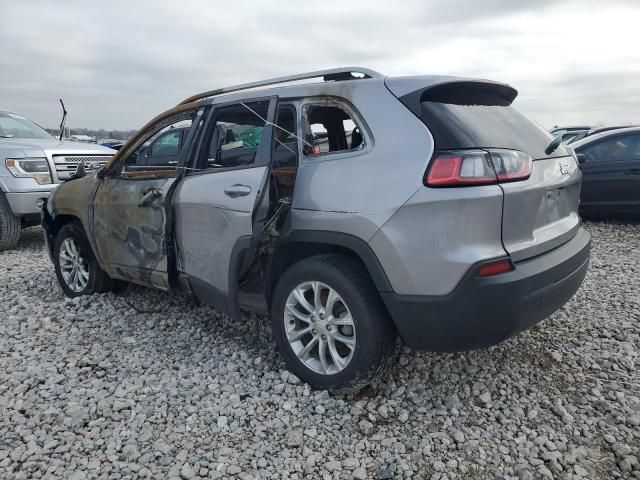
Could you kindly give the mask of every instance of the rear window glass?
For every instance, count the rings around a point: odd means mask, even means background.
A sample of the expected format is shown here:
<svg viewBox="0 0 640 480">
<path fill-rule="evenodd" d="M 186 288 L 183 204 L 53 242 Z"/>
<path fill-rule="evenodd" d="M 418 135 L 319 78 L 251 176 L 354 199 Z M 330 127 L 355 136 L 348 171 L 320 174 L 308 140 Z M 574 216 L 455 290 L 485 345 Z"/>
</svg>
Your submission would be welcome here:
<svg viewBox="0 0 640 480">
<path fill-rule="evenodd" d="M 476 148 L 502 148 L 518 150 L 529 154 L 534 158 L 543 158 L 548 156 L 544 151 L 553 138 L 548 132 L 510 106 L 488 105 L 464 105 L 427 101 L 421 103 L 422 109 L 422 120 L 432 133 L 437 150 L 467 149 Z M 568 154 L 564 147 L 560 146 L 553 152 L 552 156 L 559 156 Z"/>
</svg>

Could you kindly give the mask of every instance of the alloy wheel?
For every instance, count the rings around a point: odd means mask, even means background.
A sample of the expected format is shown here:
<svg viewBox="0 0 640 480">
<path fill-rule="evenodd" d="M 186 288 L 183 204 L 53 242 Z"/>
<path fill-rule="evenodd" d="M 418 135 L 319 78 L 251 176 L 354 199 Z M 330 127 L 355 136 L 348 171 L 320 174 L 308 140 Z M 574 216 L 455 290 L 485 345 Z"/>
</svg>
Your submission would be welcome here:
<svg viewBox="0 0 640 480">
<path fill-rule="evenodd" d="M 68 236 L 61 244 L 59 252 L 59 261 L 61 274 L 67 286 L 75 292 L 81 292 L 86 288 L 89 278 L 89 267 L 87 262 L 82 255 L 74 239 Z"/>
<path fill-rule="evenodd" d="M 356 347 L 356 332 L 354 322 L 347 304 L 335 289 L 326 284 L 316 281 L 309 281 L 300 284 L 291 291 L 286 302 L 284 314 L 284 324 L 288 342 L 296 356 L 306 367 L 319 374 L 332 375 L 343 371 L 350 363 Z"/>
</svg>

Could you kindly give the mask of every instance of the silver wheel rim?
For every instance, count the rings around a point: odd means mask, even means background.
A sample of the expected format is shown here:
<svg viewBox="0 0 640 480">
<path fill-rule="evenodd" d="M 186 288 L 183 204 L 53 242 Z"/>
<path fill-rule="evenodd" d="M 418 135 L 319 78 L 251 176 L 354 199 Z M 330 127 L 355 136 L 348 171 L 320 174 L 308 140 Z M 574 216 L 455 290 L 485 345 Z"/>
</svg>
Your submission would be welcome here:
<svg viewBox="0 0 640 480">
<path fill-rule="evenodd" d="M 284 314 L 284 325 L 289 345 L 299 360 L 310 370 L 323 375 L 332 375 L 343 371 L 351 362 L 356 346 L 356 330 L 350 310 L 340 295 L 331 287 L 321 282 L 309 281 L 300 284 L 293 289 L 287 298 Z"/>
<path fill-rule="evenodd" d="M 75 241 L 73 238 L 68 237 L 62 242 L 59 253 L 59 263 L 62 276 L 67 286 L 75 292 L 81 292 L 86 288 L 89 278 L 89 269 L 88 264 L 81 254 Z"/>
</svg>

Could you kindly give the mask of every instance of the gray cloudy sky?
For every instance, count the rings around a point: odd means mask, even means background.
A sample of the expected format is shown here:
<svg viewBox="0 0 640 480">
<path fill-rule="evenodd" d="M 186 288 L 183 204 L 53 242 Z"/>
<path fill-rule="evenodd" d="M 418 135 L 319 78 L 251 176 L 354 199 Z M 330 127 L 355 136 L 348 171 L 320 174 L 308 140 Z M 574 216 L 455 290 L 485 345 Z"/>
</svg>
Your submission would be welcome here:
<svg viewBox="0 0 640 480">
<path fill-rule="evenodd" d="M 71 0 L 62 2 L 29 0 L 2 3 L 0 18 L 0 107 L 23 113 L 44 126 L 55 127 L 59 121 L 58 97 L 63 97 L 69 111 L 68 126 L 115 129 L 139 128 L 153 116 L 193 93 L 230 84 L 334 66 L 363 65 L 391 75 L 418 74 L 448 74 L 481 77 L 508 82 L 521 92 L 515 105 L 547 127 L 565 123 L 640 123 L 640 0 L 415 0 L 387 2 L 360 0 L 303 2 L 285 1 L 196 1 L 156 0 L 152 2 Z"/>
</svg>

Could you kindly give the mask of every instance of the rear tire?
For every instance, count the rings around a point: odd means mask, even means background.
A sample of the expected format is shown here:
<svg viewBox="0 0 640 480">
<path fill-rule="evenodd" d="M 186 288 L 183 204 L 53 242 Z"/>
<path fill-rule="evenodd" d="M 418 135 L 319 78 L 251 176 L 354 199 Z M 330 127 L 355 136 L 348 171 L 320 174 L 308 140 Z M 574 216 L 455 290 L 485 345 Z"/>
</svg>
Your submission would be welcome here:
<svg viewBox="0 0 640 480">
<path fill-rule="evenodd" d="M 367 272 L 359 262 L 345 255 L 326 254 L 308 258 L 293 265 L 283 274 L 274 291 L 271 312 L 272 329 L 280 354 L 291 371 L 314 388 L 331 390 L 337 394 L 357 391 L 375 381 L 384 374 L 395 350 L 397 333 L 386 309 Z"/>
<path fill-rule="evenodd" d="M 83 228 L 79 222 L 72 222 L 63 226 L 57 233 L 54 241 L 53 258 L 57 279 L 65 295 L 72 297 L 110 291 L 113 285 L 111 278 L 101 269 L 94 255 Z"/>
<path fill-rule="evenodd" d="M 2 251 L 15 248 L 20 238 L 22 225 L 20 218 L 14 215 L 6 198 L 4 193 L 0 192 L 0 251 Z"/>
</svg>

